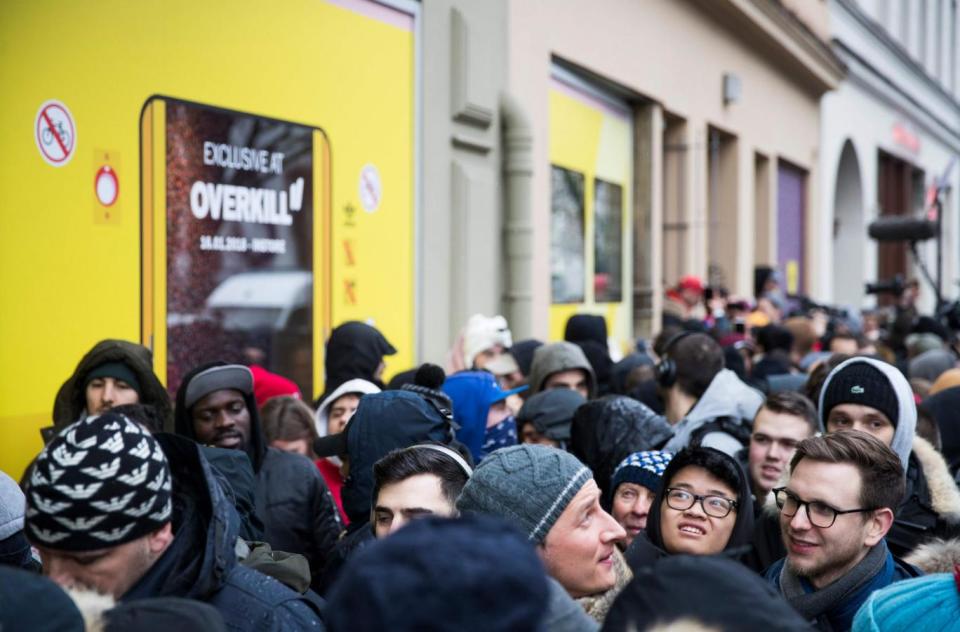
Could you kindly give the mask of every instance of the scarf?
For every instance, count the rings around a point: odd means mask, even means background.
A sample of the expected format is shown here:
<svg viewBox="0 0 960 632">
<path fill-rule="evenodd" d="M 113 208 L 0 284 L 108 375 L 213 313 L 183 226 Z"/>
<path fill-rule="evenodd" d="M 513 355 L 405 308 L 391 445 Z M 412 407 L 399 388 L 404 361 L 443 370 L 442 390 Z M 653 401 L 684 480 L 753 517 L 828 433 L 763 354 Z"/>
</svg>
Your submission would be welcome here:
<svg viewBox="0 0 960 632">
<path fill-rule="evenodd" d="M 515 445 L 518 443 L 516 420 L 513 416 L 509 416 L 496 425 L 486 429 L 484 437 L 484 442 L 482 446 L 482 455 L 485 456 L 498 449 Z"/>
<path fill-rule="evenodd" d="M 861 561 L 843 576 L 817 591 L 805 578 L 798 577 L 785 562 L 781 570 L 779 580 L 781 591 L 792 607 L 808 620 L 816 622 L 821 629 L 836 630 L 847 630 L 851 627 L 853 618 L 860 606 L 872 592 L 889 584 L 893 578 L 895 564 L 884 540 L 874 546 Z"/>
<path fill-rule="evenodd" d="M 613 555 L 613 564 L 616 577 L 615 585 L 603 593 L 580 598 L 576 600 L 589 616 L 602 625 L 613 603 L 622 590 L 633 579 L 633 574 L 619 550 L 615 548 Z"/>
</svg>

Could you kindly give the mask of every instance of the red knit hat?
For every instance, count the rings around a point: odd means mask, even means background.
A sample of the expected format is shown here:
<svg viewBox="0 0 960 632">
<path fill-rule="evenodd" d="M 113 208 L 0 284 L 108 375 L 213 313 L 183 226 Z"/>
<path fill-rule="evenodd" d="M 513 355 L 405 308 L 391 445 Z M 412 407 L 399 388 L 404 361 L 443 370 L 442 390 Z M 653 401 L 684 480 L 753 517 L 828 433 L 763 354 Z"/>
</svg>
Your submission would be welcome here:
<svg viewBox="0 0 960 632">
<path fill-rule="evenodd" d="M 280 375 L 268 371 L 262 367 L 255 365 L 249 367 L 253 375 L 254 389 L 254 395 L 258 408 L 263 406 L 269 399 L 280 396 L 292 396 L 298 399 L 302 398 L 298 386 L 290 380 Z"/>
</svg>

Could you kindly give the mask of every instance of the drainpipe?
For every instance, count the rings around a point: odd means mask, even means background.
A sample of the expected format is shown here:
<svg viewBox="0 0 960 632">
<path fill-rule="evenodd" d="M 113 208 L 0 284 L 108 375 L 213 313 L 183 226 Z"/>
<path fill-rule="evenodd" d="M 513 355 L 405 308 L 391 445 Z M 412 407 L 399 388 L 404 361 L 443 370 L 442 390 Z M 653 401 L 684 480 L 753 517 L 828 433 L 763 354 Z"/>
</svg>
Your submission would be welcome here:
<svg viewBox="0 0 960 632">
<path fill-rule="evenodd" d="M 500 104 L 504 147 L 503 156 L 504 192 L 504 240 L 506 251 L 506 280 L 503 297 L 506 315 L 515 339 L 523 339 L 531 336 L 533 332 L 533 293 L 532 288 L 533 262 L 532 190 L 533 168 L 532 153 L 533 135 L 529 117 L 516 99 L 505 92 L 501 95 Z"/>
</svg>

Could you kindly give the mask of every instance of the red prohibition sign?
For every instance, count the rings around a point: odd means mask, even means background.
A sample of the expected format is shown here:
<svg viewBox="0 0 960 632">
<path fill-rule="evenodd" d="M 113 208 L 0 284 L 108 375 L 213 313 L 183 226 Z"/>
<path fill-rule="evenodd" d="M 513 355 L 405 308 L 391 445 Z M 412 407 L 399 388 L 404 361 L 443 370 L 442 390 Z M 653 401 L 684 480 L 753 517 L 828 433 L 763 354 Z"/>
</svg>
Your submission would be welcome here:
<svg viewBox="0 0 960 632">
<path fill-rule="evenodd" d="M 43 103 L 38 110 L 35 123 L 35 141 L 43 159 L 52 166 L 62 166 L 68 163 L 73 155 L 76 144 L 76 129 L 73 117 L 69 110 L 63 103 L 56 100 L 50 100 Z"/>
<path fill-rule="evenodd" d="M 96 173 L 94 186 L 98 201 L 105 206 L 111 206 L 116 202 L 119 192 L 119 182 L 114 170 L 108 165 L 104 165 Z"/>
</svg>

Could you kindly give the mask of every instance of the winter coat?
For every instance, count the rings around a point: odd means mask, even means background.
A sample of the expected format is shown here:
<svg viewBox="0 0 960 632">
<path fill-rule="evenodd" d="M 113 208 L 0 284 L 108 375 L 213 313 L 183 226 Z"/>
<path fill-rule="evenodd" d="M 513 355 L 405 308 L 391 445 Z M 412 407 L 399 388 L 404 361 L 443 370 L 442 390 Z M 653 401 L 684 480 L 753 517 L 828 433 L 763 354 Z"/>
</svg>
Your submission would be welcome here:
<svg viewBox="0 0 960 632">
<path fill-rule="evenodd" d="M 72 374 L 58 390 L 53 407 L 53 417 L 54 427 L 59 430 L 85 416 L 86 409 L 85 378 L 90 371 L 106 363 L 119 362 L 127 366 L 133 373 L 139 382 L 139 403 L 152 406 L 163 420 L 165 429 L 171 428 L 172 418 L 172 409 L 168 393 L 153 371 L 152 352 L 142 345 L 122 340 L 107 339 L 99 342 L 83 356 Z"/>
<path fill-rule="evenodd" d="M 955 476 L 960 472 L 960 386 L 956 386 L 941 391 L 925 399 L 921 405 L 935 420 L 940 432 L 942 451 L 943 456 L 946 460 L 951 473 Z"/>
<path fill-rule="evenodd" d="M 650 566 L 658 559 L 673 555 L 665 549 L 661 532 L 661 517 L 666 491 L 675 475 L 682 469 L 690 464 L 685 452 L 680 452 L 671 461 L 662 475 L 662 486 L 655 496 L 648 515 L 646 528 L 636 536 L 624 555 L 635 576 L 643 568 Z M 737 499 L 736 520 L 729 539 L 724 549 L 724 555 L 741 561 L 750 553 L 754 527 L 754 510 L 749 478 L 733 457 L 714 450 L 730 461 L 739 476 Z"/>
<path fill-rule="evenodd" d="M 342 528 L 337 507 L 318 470 L 310 460 L 303 456 L 266 447 L 254 396 L 250 393 L 243 396 L 250 418 L 250 428 L 246 449 L 256 476 L 255 507 L 264 527 L 264 540 L 277 550 L 305 555 L 313 573 L 317 575 L 324 566 L 326 556 L 333 547 Z M 178 391 L 175 424 L 176 434 L 197 440 L 191 412 L 184 405 L 187 386 L 196 374 L 217 364 L 213 363 L 196 368 L 185 376 Z"/>
<path fill-rule="evenodd" d="M 903 557 L 923 543 L 934 538 L 960 538 L 960 493 L 943 458 L 930 443 L 919 437 L 915 437 L 906 474 L 906 493 L 895 513 L 895 521 L 886 538 L 892 553 L 896 556 Z"/>
<path fill-rule="evenodd" d="M 570 451 L 592 470 L 594 477 L 603 493 L 603 505 L 609 509 L 612 499 L 611 480 L 615 469 L 626 457 L 635 452 L 658 449 L 672 436 L 672 430 L 665 418 L 657 415 L 642 403 L 625 396 L 609 396 L 587 402 L 578 408 L 574 415 L 571 427 Z"/>
<path fill-rule="evenodd" d="M 531 367 L 528 381 L 531 395 L 541 391 L 545 380 L 552 374 L 568 370 L 581 369 L 587 373 L 588 389 L 588 399 L 594 397 L 597 392 L 597 381 L 592 367 L 584 353 L 577 345 L 567 342 L 559 342 L 541 346 L 536 349 Z"/>
<path fill-rule="evenodd" d="M 324 360 L 326 381 L 324 391 L 324 398 L 345 382 L 352 379 L 359 378 L 372 382 L 382 389 L 384 385 L 374 376 L 384 356 L 396 354 L 396 350 L 378 330 L 371 326 L 357 321 L 351 321 L 342 324 L 335 328 L 327 341 Z"/>
<path fill-rule="evenodd" d="M 220 612 L 229 630 L 322 630 L 318 607 L 272 578 L 238 564 L 235 548 L 239 526 L 236 516 L 215 480 L 213 471 L 195 443 L 174 435 L 158 434 L 157 438 L 169 462 L 174 483 L 174 537 L 169 547 L 140 580 L 121 597 L 121 602 L 158 597 L 185 597 L 208 603 Z"/>
<path fill-rule="evenodd" d="M 707 389 L 684 418 L 674 426 L 674 436 L 663 448 L 668 451 L 676 452 L 689 445 L 691 440 L 700 428 L 706 424 L 721 418 L 729 418 L 733 423 L 750 424 L 763 402 L 762 394 L 743 383 L 730 369 L 722 369 L 713 379 Z M 728 433 L 721 431 L 709 432 L 701 437 L 700 445 L 717 449 L 733 457 L 745 445 Z"/>
</svg>

